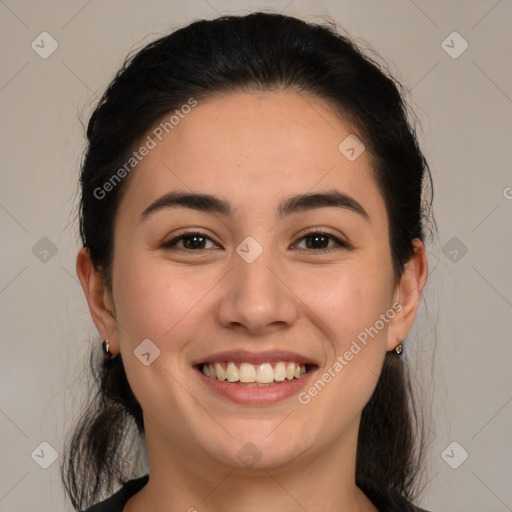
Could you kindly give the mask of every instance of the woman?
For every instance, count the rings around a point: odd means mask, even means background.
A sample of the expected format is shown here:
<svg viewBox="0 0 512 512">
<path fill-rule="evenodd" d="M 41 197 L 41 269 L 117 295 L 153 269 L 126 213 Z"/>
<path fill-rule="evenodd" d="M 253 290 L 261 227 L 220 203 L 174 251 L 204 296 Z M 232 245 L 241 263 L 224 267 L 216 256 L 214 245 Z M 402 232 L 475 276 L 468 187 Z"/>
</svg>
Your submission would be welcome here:
<svg viewBox="0 0 512 512">
<path fill-rule="evenodd" d="M 77 257 L 77 271 L 95 324 L 102 338 L 105 358 L 97 377 L 99 388 L 69 442 L 62 478 L 75 509 L 94 511 L 320 511 L 412 511 L 421 463 L 423 439 L 402 355 L 415 318 L 427 274 L 424 225 L 429 206 L 422 203 L 423 184 L 431 178 L 396 82 L 331 26 L 319 26 L 277 14 L 255 13 L 245 16 L 198 21 L 152 43 L 127 61 L 101 99 L 88 124 L 88 146 L 81 172 L 80 228 L 83 246 Z M 147 452 L 149 474 L 135 479 L 130 468 L 138 451 L 125 446 L 133 423 Z M 110 491 L 120 483 L 123 489 L 93 507 L 102 490 Z"/>
</svg>

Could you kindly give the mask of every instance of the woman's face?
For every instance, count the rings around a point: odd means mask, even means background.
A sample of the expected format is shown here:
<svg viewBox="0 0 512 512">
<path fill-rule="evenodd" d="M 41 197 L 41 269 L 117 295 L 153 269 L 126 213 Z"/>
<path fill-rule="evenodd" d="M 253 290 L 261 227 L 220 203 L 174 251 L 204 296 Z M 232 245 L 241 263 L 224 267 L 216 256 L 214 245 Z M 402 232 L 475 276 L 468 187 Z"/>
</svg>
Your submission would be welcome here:
<svg viewBox="0 0 512 512">
<path fill-rule="evenodd" d="M 353 138 L 353 129 L 334 115 L 328 104 L 317 98 L 288 92 L 230 94 L 201 101 L 160 139 L 132 172 L 116 216 L 113 267 L 113 306 L 116 320 L 108 334 L 114 353 L 120 349 L 130 386 L 142 406 L 150 461 L 182 454 L 187 463 L 242 468 L 255 464 L 263 468 L 302 463 L 327 452 L 352 458 L 361 413 L 376 385 L 385 353 L 396 345 L 396 336 L 406 337 L 407 332 L 398 332 L 400 289 L 394 285 L 385 204 L 371 170 L 369 154 Z M 207 194 L 218 201 L 188 201 L 188 206 L 156 201 L 170 194 Z M 218 363 L 232 380 L 243 378 L 243 384 L 204 375 L 202 363 Z M 308 372 L 299 379 L 287 380 L 295 370 L 289 363 L 307 364 Z M 302 198 L 289 203 L 291 197 L 337 193 L 338 201 L 319 196 L 309 201 Z M 259 381 L 273 380 L 259 387 L 251 383 L 257 375 Z"/>
</svg>

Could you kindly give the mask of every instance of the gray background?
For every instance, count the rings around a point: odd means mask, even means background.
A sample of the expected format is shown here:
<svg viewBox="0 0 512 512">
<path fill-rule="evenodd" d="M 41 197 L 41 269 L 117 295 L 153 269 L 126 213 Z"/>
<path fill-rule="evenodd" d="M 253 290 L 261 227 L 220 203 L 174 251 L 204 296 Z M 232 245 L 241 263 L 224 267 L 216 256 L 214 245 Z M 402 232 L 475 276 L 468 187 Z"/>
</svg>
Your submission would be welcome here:
<svg viewBox="0 0 512 512">
<path fill-rule="evenodd" d="M 87 387 L 82 374 L 93 343 L 99 349 L 98 337 L 75 273 L 75 259 L 79 244 L 72 216 L 80 158 L 85 145 L 78 114 L 87 120 L 92 107 L 130 51 L 194 19 L 267 8 L 315 21 L 328 14 L 357 39 L 364 39 L 380 53 L 409 91 L 409 99 L 421 123 L 420 137 L 435 180 L 435 213 L 439 227 L 438 241 L 429 245 L 430 277 L 421 311 L 406 356 L 416 363 L 415 379 L 433 403 L 432 443 L 429 448 L 429 474 L 422 505 L 433 511 L 512 511 L 512 422 L 511 331 L 512 285 L 512 175 L 511 171 L 512 85 L 510 69 L 512 13 L 511 0 L 453 1 L 392 0 L 387 2 L 338 0 L 277 2 L 208 0 L 132 2 L 0 0 L 1 49 L 0 91 L 2 163 L 0 173 L 0 221 L 2 240 L 0 275 L 0 308 L 2 331 L 0 367 L 0 512 L 72 510 L 65 502 L 56 459 L 52 462 L 52 448 L 60 454 L 64 432 L 70 427 Z M 58 42 L 58 49 L 44 60 L 30 45 L 34 40 L 40 53 L 51 49 L 48 36 L 37 37 L 46 31 Z M 464 40 L 470 46 L 456 58 L 452 58 L 464 48 Z"/>
</svg>

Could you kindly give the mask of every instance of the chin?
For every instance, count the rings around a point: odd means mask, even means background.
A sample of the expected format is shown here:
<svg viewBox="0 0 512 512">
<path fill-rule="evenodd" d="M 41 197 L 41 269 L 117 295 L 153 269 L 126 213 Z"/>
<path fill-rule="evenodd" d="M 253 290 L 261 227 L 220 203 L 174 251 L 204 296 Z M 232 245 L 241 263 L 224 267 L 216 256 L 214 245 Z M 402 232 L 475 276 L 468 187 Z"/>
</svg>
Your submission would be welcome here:
<svg viewBox="0 0 512 512">
<path fill-rule="evenodd" d="M 272 428 L 264 428 L 260 427 L 258 432 L 248 431 L 243 436 L 239 433 L 231 438 L 227 435 L 212 446 L 212 438 L 208 438 L 208 446 L 204 446 L 205 452 L 209 452 L 212 458 L 228 469 L 245 472 L 257 473 L 261 471 L 265 472 L 287 466 L 295 461 L 301 454 L 309 451 L 304 436 L 297 432 L 292 433 L 284 428 L 277 434 L 279 422 L 273 422 Z M 273 428 L 276 430 L 269 435 Z"/>
</svg>

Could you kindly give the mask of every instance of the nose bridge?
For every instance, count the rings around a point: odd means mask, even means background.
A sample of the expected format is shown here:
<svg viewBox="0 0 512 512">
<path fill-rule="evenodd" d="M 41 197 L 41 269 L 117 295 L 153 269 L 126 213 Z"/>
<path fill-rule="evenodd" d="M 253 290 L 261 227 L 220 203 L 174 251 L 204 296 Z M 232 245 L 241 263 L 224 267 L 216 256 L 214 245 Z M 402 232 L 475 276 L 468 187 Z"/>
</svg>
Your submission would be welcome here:
<svg viewBox="0 0 512 512">
<path fill-rule="evenodd" d="M 280 265 L 272 249 L 268 243 L 265 249 L 254 241 L 249 240 L 240 244 L 236 251 L 240 259 L 235 259 L 233 271 L 235 275 L 235 279 L 238 284 L 237 289 L 238 293 L 251 295 L 256 299 L 259 294 L 263 292 L 268 295 L 267 299 L 272 299 L 276 291 L 275 273 L 270 270 L 272 266 L 277 267 Z"/>
<path fill-rule="evenodd" d="M 290 289 L 281 281 L 283 273 L 275 251 L 269 246 L 264 246 L 251 237 L 247 237 L 237 248 L 226 292 L 221 300 L 221 306 L 219 310 L 219 321 L 225 326 L 229 325 L 240 324 L 250 331 L 260 333 L 279 324 L 282 325 L 294 323 L 297 315 L 296 302 Z"/>
</svg>

